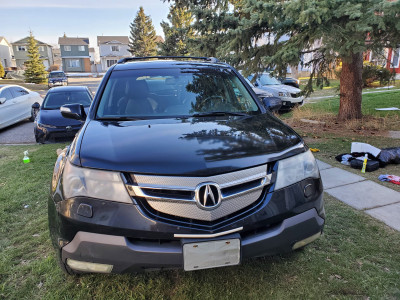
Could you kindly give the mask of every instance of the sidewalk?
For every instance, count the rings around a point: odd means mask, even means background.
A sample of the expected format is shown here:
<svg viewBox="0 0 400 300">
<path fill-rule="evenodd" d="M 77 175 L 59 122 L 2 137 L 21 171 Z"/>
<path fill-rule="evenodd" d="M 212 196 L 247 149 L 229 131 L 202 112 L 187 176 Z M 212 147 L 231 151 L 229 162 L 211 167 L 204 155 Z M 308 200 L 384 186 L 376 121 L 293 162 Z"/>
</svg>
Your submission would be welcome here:
<svg viewBox="0 0 400 300">
<path fill-rule="evenodd" d="M 381 89 L 377 90 L 375 89 L 364 91 L 362 92 L 363 96 L 365 94 L 370 94 L 387 92 L 395 91 L 393 92 L 400 91 L 400 89 L 395 88 L 391 88 L 389 89 Z M 332 95 L 313 97 L 309 97 L 305 98 L 304 103 L 309 103 L 310 101 L 317 100 L 325 99 L 330 98 L 338 97 L 340 95 L 334 94 L 336 95 Z"/>
<path fill-rule="evenodd" d="M 363 177 L 330 165 L 319 160 L 317 160 L 321 175 L 325 192 L 339 200 L 349 205 L 358 210 L 363 211 L 373 217 L 383 222 L 394 229 L 400 231 L 400 193 L 377 183 L 369 180 Z"/>
</svg>

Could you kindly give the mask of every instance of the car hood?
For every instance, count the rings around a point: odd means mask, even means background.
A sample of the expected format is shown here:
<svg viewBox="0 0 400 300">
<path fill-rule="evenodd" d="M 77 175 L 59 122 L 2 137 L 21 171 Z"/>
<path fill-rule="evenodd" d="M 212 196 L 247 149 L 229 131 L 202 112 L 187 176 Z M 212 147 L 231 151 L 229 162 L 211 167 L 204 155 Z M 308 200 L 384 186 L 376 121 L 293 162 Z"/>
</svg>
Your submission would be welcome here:
<svg viewBox="0 0 400 300">
<path fill-rule="evenodd" d="M 82 125 L 82 122 L 78 120 L 70 119 L 66 118 L 62 116 L 60 110 L 58 109 L 51 110 L 41 109 L 38 116 L 37 117 L 37 122 L 41 124 L 51 125 L 56 126 L 75 126 Z M 88 113 L 89 108 L 85 108 L 86 113 Z"/>
<path fill-rule="evenodd" d="M 300 143 L 301 139 L 293 130 L 268 113 L 250 117 L 209 118 L 144 120 L 116 122 L 92 120 L 86 125 L 80 147 L 80 162 L 83 167 L 138 173 L 168 175 L 207 176 L 232 171 L 266 163 L 274 159 L 272 154 L 280 152 Z"/>
<path fill-rule="evenodd" d="M 280 85 L 268 85 L 260 86 L 260 88 L 274 94 L 274 96 L 278 96 L 278 93 L 281 92 L 297 93 L 301 92 L 301 90 L 297 88 L 288 85 L 284 85 L 282 84 Z"/>
<path fill-rule="evenodd" d="M 266 90 L 255 87 L 252 87 L 253 91 L 255 92 L 257 96 L 261 98 L 262 97 L 270 97 L 274 95 L 270 93 L 272 92 L 270 92 L 266 91 Z"/>
</svg>

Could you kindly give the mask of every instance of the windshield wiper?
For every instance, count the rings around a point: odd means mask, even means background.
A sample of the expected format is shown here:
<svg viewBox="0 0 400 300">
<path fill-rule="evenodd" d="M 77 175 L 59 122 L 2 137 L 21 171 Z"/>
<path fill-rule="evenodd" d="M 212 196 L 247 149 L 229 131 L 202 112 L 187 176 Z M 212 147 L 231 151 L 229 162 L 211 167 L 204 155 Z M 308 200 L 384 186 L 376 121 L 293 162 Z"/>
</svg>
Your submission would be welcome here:
<svg viewBox="0 0 400 300">
<path fill-rule="evenodd" d="M 213 111 L 215 112 L 210 112 L 196 113 L 191 116 L 195 117 L 199 117 L 216 116 L 248 116 L 248 114 L 239 112 L 231 112 L 217 111 Z"/>
<path fill-rule="evenodd" d="M 99 117 L 101 118 L 97 118 L 97 120 L 110 121 L 130 121 L 139 120 L 143 120 L 146 118 L 136 117 Z"/>
</svg>

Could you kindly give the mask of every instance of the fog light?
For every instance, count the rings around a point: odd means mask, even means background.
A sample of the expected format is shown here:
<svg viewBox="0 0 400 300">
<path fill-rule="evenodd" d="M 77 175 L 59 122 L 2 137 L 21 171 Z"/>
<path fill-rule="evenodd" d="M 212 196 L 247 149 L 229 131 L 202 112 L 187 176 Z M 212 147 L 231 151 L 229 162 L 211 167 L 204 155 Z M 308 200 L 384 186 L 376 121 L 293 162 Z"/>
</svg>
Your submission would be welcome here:
<svg viewBox="0 0 400 300">
<path fill-rule="evenodd" d="M 112 269 L 113 269 L 113 265 L 95 263 L 79 261 L 71 259 L 67 259 L 67 265 L 72 269 L 85 272 L 107 273 L 111 273 Z"/>
<path fill-rule="evenodd" d="M 302 247 L 314 241 L 321 236 L 321 232 L 319 232 L 303 240 L 297 242 L 293 245 L 292 249 L 294 250 Z"/>
</svg>

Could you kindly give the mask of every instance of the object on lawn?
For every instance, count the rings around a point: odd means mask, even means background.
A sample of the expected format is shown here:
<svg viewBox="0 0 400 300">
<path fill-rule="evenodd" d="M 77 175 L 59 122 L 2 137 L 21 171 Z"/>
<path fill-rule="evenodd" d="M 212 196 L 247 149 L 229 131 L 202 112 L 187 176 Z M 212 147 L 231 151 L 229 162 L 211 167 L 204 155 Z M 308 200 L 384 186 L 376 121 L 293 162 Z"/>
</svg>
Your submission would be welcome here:
<svg viewBox="0 0 400 300">
<path fill-rule="evenodd" d="M 319 152 L 320 150 L 321 149 L 315 148 L 310 148 L 311 152 Z"/>
<path fill-rule="evenodd" d="M 380 154 L 378 158 L 381 163 L 382 166 L 386 166 L 388 164 L 400 164 L 400 147 L 394 147 L 392 148 L 388 148 L 382 149 Z"/>
<path fill-rule="evenodd" d="M 352 155 L 350 154 L 342 154 L 337 156 L 336 155 L 336 160 L 345 165 L 350 166 L 350 160 L 354 159 Z"/>
<path fill-rule="evenodd" d="M 29 205 L 24 205 L 24 207 L 25 209 L 29 207 Z"/>
<path fill-rule="evenodd" d="M 396 111 L 400 110 L 399 108 L 395 107 L 391 107 L 387 108 L 375 108 L 375 110 L 380 111 Z"/>
<path fill-rule="evenodd" d="M 400 185 L 400 176 L 393 175 L 389 175 L 387 174 L 385 175 L 381 175 L 377 178 L 381 181 L 387 181 L 395 184 Z"/>
<path fill-rule="evenodd" d="M 24 151 L 24 155 L 23 160 L 24 163 L 29 163 L 30 161 L 30 160 L 28 156 L 29 152 L 28 154 L 28 151 Z"/>
<path fill-rule="evenodd" d="M 372 172 L 377 170 L 380 166 L 379 161 L 371 159 L 368 159 L 366 165 L 365 171 L 368 172 Z M 355 169 L 362 169 L 363 165 L 363 161 L 358 159 L 354 159 L 354 158 L 350 160 L 350 166 Z"/>
<path fill-rule="evenodd" d="M 351 153 L 353 154 L 354 152 L 361 153 L 369 153 L 376 157 L 380 154 L 381 150 L 380 149 L 373 146 L 365 143 L 353 142 L 351 146 Z"/>
<path fill-rule="evenodd" d="M 365 173 L 366 169 L 366 167 L 368 159 L 368 154 L 365 154 L 363 161 L 362 170 L 361 168 L 361 173 Z"/>
</svg>

